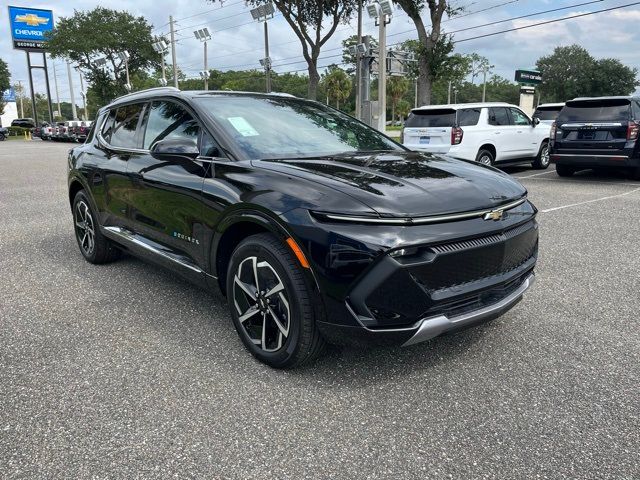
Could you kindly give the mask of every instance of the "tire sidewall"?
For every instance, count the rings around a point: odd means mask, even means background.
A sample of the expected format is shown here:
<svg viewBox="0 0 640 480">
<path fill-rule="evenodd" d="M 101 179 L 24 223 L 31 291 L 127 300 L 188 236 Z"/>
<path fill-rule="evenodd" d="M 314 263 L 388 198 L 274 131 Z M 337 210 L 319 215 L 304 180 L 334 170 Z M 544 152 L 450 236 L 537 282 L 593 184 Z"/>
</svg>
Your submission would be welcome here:
<svg viewBox="0 0 640 480">
<path fill-rule="evenodd" d="M 84 191 L 83 189 L 76 194 L 75 199 L 74 197 L 72 216 L 73 214 L 73 221 L 74 235 L 81 253 L 89 262 L 94 263 L 96 260 L 98 248 L 98 242 L 101 236 L 95 212 L 90 201 Z M 82 200 L 88 207 L 93 221 L 95 234 L 94 235 L 94 247 L 90 255 L 87 255 L 83 249 L 77 233 L 75 222 L 76 210 L 77 206 Z"/>
<path fill-rule="evenodd" d="M 288 267 L 284 265 L 278 252 L 273 252 L 271 246 L 258 236 L 254 238 L 250 238 L 241 243 L 233 253 L 229 264 L 226 281 L 226 287 L 228 303 L 233 324 L 246 348 L 257 358 L 263 362 L 275 367 L 279 367 L 287 364 L 289 360 L 295 356 L 299 347 L 299 340 L 301 332 L 301 318 L 305 315 Z M 240 263 L 246 258 L 256 256 L 258 261 L 265 260 L 274 268 L 284 285 L 290 308 L 290 332 L 282 348 L 276 352 L 266 352 L 252 342 L 238 319 L 239 316 L 235 308 L 233 296 L 234 291 L 233 286 L 235 274 Z"/>
<path fill-rule="evenodd" d="M 495 163 L 495 159 L 493 155 L 489 150 L 483 149 L 481 150 L 480 150 L 476 158 L 476 162 L 482 165 L 489 166 L 493 166 Z M 484 156 L 488 156 L 490 160 L 490 164 L 488 164 L 480 162 L 480 159 Z"/>
</svg>

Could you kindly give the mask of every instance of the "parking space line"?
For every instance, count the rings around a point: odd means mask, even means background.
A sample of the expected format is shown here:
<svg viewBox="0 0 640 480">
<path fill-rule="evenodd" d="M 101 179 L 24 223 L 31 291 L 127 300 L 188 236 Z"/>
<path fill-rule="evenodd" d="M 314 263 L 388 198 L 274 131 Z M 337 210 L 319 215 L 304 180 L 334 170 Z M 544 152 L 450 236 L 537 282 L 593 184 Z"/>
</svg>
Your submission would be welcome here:
<svg viewBox="0 0 640 480">
<path fill-rule="evenodd" d="M 593 181 L 588 180 L 577 185 L 616 185 L 636 187 L 640 187 L 640 183 L 620 182 L 615 182 Z M 533 178 L 532 180 L 540 181 L 563 182 L 570 184 L 571 180 L 564 179 L 560 178 Z"/>
<path fill-rule="evenodd" d="M 540 173 L 539 173 L 523 176 L 515 176 L 514 174 L 514 178 L 519 179 L 521 179 L 535 177 L 548 174 L 551 173 L 555 173 L 555 170 L 550 170 Z"/>
<path fill-rule="evenodd" d="M 541 213 L 547 213 L 563 209 L 587 204 L 596 202 L 615 198 L 629 195 L 634 193 L 640 191 L 640 188 L 635 188 L 635 189 L 619 194 L 602 197 L 595 199 L 589 200 L 582 202 L 571 204 L 540 210 Z"/>
</svg>

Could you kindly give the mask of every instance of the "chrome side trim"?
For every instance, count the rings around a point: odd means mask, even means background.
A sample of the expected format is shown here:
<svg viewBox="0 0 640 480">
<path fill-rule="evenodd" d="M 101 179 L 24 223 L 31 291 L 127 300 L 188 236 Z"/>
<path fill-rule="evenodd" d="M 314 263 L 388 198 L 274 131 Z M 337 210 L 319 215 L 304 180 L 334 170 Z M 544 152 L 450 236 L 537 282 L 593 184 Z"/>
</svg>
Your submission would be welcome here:
<svg viewBox="0 0 640 480">
<path fill-rule="evenodd" d="M 609 155 L 597 155 L 586 153 L 582 153 L 584 154 L 552 154 L 551 157 L 580 157 L 582 158 L 586 157 L 599 158 L 622 158 L 627 159 L 630 157 L 626 155 L 613 155 L 615 154 Z"/>
<path fill-rule="evenodd" d="M 485 215 L 494 211 L 506 211 L 516 207 L 524 203 L 528 199 L 525 197 L 516 201 L 489 209 L 480 210 L 455 214 L 441 215 L 428 217 L 406 218 L 382 218 L 358 217 L 343 215 L 320 213 L 325 217 L 332 220 L 357 222 L 364 223 L 402 225 L 412 225 L 438 223 L 480 217 Z"/>
<path fill-rule="evenodd" d="M 110 227 L 100 227 L 107 236 L 115 236 L 119 239 L 144 249 L 150 252 L 160 256 L 194 272 L 202 274 L 206 272 L 195 266 L 185 263 L 176 258 L 172 255 L 156 248 L 140 240 L 131 232 L 125 229 L 118 227 L 108 226 Z"/>
<path fill-rule="evenodd" d="M 407 346 L 428 340 L 444 332 L 457 326 L 468 324 L 480 321 L 505 311 L 509 309 L 522 299 L 523 295 L 531 286 L 534 283 L 535 275 L 533 274 L 526 279 L 518 289 L 508 296 L 496 303 L 475 311 L 452 318 L 442 315 L 425 319 L 421 321 L 415 334 L 402 345 Z"/>
</svg>

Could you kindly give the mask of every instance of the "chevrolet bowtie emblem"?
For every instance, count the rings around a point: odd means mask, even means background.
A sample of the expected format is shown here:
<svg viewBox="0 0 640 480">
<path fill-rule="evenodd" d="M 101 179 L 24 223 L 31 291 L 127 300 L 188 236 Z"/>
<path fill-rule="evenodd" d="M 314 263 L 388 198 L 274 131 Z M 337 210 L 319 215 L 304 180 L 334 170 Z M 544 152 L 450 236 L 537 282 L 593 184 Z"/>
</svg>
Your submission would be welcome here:
<svg viewBox="0 0 640 480">
<path fill-rule="evenodd" d="M 492 220 L 497 221 L 502 219 L 504 212 L 503 210 L 494 210 L 484 215 L 484 220 Z"/>
<path fill-rule="evenodd" d="M 29 13 L 31 14 L 17 15 L 14 21 L 21 23 L 25 23 L 29 26 L 38 26 L 46 24 L 49 22 L 49 19 L 45 17 L 40 17 L 36 14 Z"/>
</svg>

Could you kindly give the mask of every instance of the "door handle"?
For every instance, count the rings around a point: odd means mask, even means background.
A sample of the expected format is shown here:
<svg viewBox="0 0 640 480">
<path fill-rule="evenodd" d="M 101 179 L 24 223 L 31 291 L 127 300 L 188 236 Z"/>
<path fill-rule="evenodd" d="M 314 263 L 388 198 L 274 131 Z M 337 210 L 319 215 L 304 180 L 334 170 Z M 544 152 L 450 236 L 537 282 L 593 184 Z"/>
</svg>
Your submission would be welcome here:
<svg viewBox="0 0 640 480">
<path fill-rule="evenodd" d="M 493 134 L 498 135 L 502 133 L 498 131 Z"/>
</svg>

